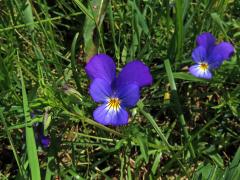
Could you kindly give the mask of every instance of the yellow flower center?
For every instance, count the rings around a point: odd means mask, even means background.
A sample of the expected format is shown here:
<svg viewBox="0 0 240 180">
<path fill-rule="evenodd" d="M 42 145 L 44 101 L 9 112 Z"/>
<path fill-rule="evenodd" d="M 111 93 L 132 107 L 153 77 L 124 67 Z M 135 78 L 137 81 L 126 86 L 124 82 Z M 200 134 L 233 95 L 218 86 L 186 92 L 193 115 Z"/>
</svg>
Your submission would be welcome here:
<svg viewBox="0 0 240 180">
<path fill-rule="evenodd" d="M 118 110 L 120 109 L 120 105 L 121 101 L 119 98 L 109 98 L 107 105 L 107 107 L 111 110 L 119 111 Z"/>
<path fill-rule="evenodd" d="M 206 63 L 200 63 L 200 68 L 202 71 L 206 71 L 208 68 L 208 64 Z"/>
</svg>

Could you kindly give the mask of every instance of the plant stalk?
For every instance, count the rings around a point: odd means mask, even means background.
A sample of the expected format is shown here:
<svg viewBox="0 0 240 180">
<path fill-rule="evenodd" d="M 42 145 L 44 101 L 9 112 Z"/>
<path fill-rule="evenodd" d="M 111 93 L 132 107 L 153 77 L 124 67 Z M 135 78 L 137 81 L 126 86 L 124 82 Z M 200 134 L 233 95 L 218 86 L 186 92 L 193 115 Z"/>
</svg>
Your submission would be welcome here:
<svg viewBox="0 0 240 180">
<path fill-rule="evenodd" d="M 164 61 L 164 64 L 167 74 L 170 85 L 171 90 L 172 94 L 173 97 L 170 99 L 175 100 L 175 103 L 178 116 L 178 119 L 184 134 L 184 136 L 188 144 L 189 148 L 189 150 L 193 159 L 195 159 L 196 156 L 191 142 L 191 138 L 188 132 L 187 126 L 186 123 L 182 110 L 181 106 L 177 92 L 176 84 L 174 79 L 170 63 L 170 61 L 168 59 Z"/>
</svg>

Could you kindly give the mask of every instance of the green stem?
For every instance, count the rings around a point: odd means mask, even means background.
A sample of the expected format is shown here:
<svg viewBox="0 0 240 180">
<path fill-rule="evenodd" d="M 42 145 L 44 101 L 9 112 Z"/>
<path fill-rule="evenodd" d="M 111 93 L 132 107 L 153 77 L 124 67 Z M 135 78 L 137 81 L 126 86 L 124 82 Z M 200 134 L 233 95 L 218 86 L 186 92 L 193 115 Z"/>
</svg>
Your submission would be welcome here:
<svg viewBox="0 0 240 180">
<path fill-rule="evenodd" d="M 31 119 L 29 109 L 28 100 L 24 78 L 22 73 L 22 69 L 20 67 L 18 68 L 19 72 L 21 81 L 22 94 L 23 106 L 24 115 L 25 119 L 25 124 L 26 124 L 25 128 L 27 151 L 28 158 L 30 171 L 31 171 L 31 178 L 35 180 L 41 180 L 40 168 L 39 163 L 37 151 L 37 148 L 35 140 L 35 136 L 34 131 L 32 126 L 27 126 L 27 123 L 31 122 Z M 30 33 L 33 40 L 35 35 L 34 30 L 35 26 L 34 25 L 34 18 L 32 12 L 32 8 L 31 4 L 29 0 L 27 0 L 23 6 L 25 6 L 25 8 L 22 13 L 23 13 L 23 19 L 24 23 L 31 23 L 31 25 L 29 25 L 27 31 L 28 29 L 29 35 Z M 18 63 L 20 62 L 19 57 L 18 55 Z"/>
<path fill-rule="evenodd" d="M 186 123 L 181 107 L 179 99 L 177 92 L 177 90 L 175 82 L 172 71 L 171 66 L 169 60 L 165 60 L 164 63 L 167 74 L 171 89 L 173 98 L 170 98 L 176 101 L 175 102 L 176 108 L 178 115 L 179 122 L 181 126 L 181 127 L 183 130 L 184 136 L 187 142 L 188 142 L 189 148 L 192 158 L 194 158 L 196 157 L 192 144 L 190 140 L 191 138 L 188 132 L 187 126 Z"/>
<path fill-rule="evenodd" d="M 181 61 L 182 54 L 183 50 L 183 40 L 184 36 L 183 29 L 183 9 L 184 1 L 182 0 L 176 0 L 176 34 L 177 46 L 176 59 L 177 61 Z"/>
<path fill-rule="evenodd" d="M 78 39 L 79 33 L 76 33 L 76 34 L 73 40 L 71 48 L 71 64 L 73 76 L 79 93 L 80 91 L 81 93 L 80 81 L 79 74 L 76 62 L 75 52 L 77 39 Z"/>
<path fill-rule="evenodd" d="M 41 180 L 40 170 L 38 158 L 34 132 L 32 126 L 27 126 L 27 125 L 25 126 L 26 134 L 27 153 L 28 154 L 29 166 L 30 166 L 31 174 L 32 179 L 39 180 Z M 27 123 L 31 122 L 31 120 L 29 111 L 28 100 L 25 85 L 21 69 L 19 67 L 19 71 L 21 80 L 22 89 L 23 103 L 23 107 L 25 119 L 25 123 L 27 124 Z"/>
<path fill-rule="evenodd" d="M 13 125 L 9 127 L 7 127 L 7 129 L 8 131 L 16 129 L 23 128 L 26 126 L 31 126 L 35 123 L 42 122 L 42 118 L 37 118 L 39 119 L 34 119 L 30 122 L 24 123 Z"/>
<path fill-rule="evenodd" d="M 49 166 L 50 166 L 51 161 L 55 160 L 54 159 L 54 157 L 52 156 L 48 156 L 47 169 L 46 168 L 45 180 L 51 180 L 52 176 L 52 171 L 51 171 Z"/>
<path fill-rule="evenodd" d="M 167 139 L 164 135 L 161 130 L 158 126 L 154 119 L 153 118 L 149 113 L 145 112 L 141 106 L 142 105 L 138 106 L 140 111 L 150 122 L 156 131 L 157 132 L 164 143 L 168 148 L 170 151 L 172 148 L 173 147 L 169 144 Z"/>
<path fill-rule="evenodd" d="M 27 27 L 29 26 L 33 26 L 39 24 L 46 23 L 50 23 L 50 22 L 59 20 L 65 18 L 69 18 L 74 16 L 78 16 L 82 14 L 82 12 L 76 12 L 78 13 L 74 13 L 67 15 L 63 16 L 59 16 L 51 18 L 48 18 L 41 20 L 33 22 L 26 23 L 13 26 L 11 26 L 4 28 L 0 29 L 0 32 L 8 31 L 11 30 L 16 29 L 14 30 L 21 28 Z"/>
</svg>

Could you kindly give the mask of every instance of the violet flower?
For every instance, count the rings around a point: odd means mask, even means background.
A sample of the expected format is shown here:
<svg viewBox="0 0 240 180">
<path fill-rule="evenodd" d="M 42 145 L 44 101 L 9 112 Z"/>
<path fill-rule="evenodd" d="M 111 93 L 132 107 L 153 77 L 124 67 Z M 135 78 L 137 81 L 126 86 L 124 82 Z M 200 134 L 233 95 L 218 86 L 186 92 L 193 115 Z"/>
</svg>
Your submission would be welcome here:
<svg viewBox="0 0 240 180">
<path fill-rule="evenodd" d="M 131 108 L 135 106 L 138 101 L 140 97 L 140 91 L 142 87 L 152 84 L 152 77 L 150 73 L 149 68 L 140 61 L 136 60 L 129 62 L 116 77 L 116 66 L 112 58 L 107 55 L 103 54 L 93 56 L 88 63 L 85 68 L 87 74 L 92 81 L 89 90 L 90 94 L 94 101 L 98 103 L 103 103 L 94 111 L 93 116 L 96 121 L 104 125 L 114 125 L 112 126 L 124 125 L 128 123 L 128 114 L 125 108 Z"/>
<path fill-rule="evenodd" d="M 41 144 L 44 148 L 48 148 L 50 145 L 50 138 L 48 136 L 44 136 L 42 133 L 40 136 Z"/>
<path fill-rule="evenodd" d="M 33 124 L 35 132 L 35 140 L 41 144 L 43 146 L 41 147 L 48 148 L 50 145 L 50 141 L 51 141 L 49 136 L 45 136 L 43 132 L 44 130 L 43 131 L 44 127 L 43 129 L 43 123 L 39 122 L 40 123 L 35 123 Z M 34 118 L 36 116 L 32 111 L 30 114 L 31 118 Z"/>
<path fill-rule="evenodd" d="M 206 32 L 199 35 L 196 40 L 197 46 L 193 51 L 192 54 L 192 58 L 195 63 L 197 63 L 189 68 L 189 72 L 193 75 L 199 78 L 210 79 L 212 78 L 212 75 L 211 70 L 218 68 L 223 62 L 225 60 L 227 60 L 233 55 L 234 51 L 234 47 L 228 42 L 222 42 L 218 44 L 216 44 L 216 40 L 214 36 L 210 33 Z"/>
</svg>

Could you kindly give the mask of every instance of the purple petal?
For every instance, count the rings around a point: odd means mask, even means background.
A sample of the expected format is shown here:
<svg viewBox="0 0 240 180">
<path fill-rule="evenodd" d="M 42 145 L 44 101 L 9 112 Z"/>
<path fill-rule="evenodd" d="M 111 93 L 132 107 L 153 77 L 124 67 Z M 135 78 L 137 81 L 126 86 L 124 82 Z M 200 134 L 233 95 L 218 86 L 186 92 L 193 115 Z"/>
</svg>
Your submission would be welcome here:
<svg viewBox="0 0 240 180">
<path fill-rule="evenodd" d="M 49 147 L 50 143 L 50 138 L 46 136 L 42 136 L 41 139 L 41 143 L 44 148 L 45 148 Z"/>
<path fill-rule="evenodd" d="M 106 102 L 107 98 L 111 96 L 112 92 L 110 83 L 108 81 L 101 79 L 97 78 L 95 79 L 94 79 L 90 86 L 89 91 L 91 96 L 95 102 Z"/>
<path fill-rule="evenodd" d="M 93 80 L 96 78 L 100 78 L 105 80 L 111 83 L 115 78 L 116 74 L 116 66 L 112 58 L 107 55 L 103 54 L 98 54 L 91 58 L 89 62 L 87 64 L 85 68 L 85 70 L 90 79 Z"/>
<path fill-rule="evenodd" d="M 214 69 L 219 68 L 219 67 L 223 62 L 222 56 L 219 54 L 212 54 L 209 58 L 208 56 L 208 61 L 210 68 L 210 69 Z"/>
<path fill-rule="evenodd" d="M 200 62 L 205 61 L 207 56 L 206 53 L 207 53 L 205 47 L 201 46 L 199 46 L 195 48 L 192 53 L 192 59 L 195 60 L 193 61 L 197 63 Z"/>
<path fill-rule="evenodd" d="M 197 46 L 201 46 L 205 47 L 206 50 L 209 51 L 207 50 L 215 45 L 216 38 L 215 40 L 215 38 L 212 34 L 208 32 L 205 32 L 201 34 L 197 37 L 196 41 L 197 45 Z"/>
<path fill-rule="evenodd" d="M 110 125 L 117 126 L 124 125 L 128 123 L 128 114 L 126 110 L 122 108 L 121 108 L 117 111 L 114 110 L 110 110 L 107 106 L 107 104 L 103 104 L 96 109 L 93 114 L 94 119 L 101 124 L 106 125 Z"/>
<path fill-rule="evenodd" d="M 133 84 L 135 83 L 140 87 L 146 86 L 152 84 L 152 77 L 149 68 L 140 61 L 136 60 L 128 63 L 122 70 L 119 74 L 119 75 L 116 82 L 118 87 L 119 87 L 125 84 Z"/>
<path fill-rule="evenodd" d="M 119 87 L 117 94 L 118 96 L 121 100 L 122 106 L 126 107 L 130 107 L 128 108 L 135 106 L 138 101 L 140 97 L 140 90 L 138 85 L 136 84 L 130 84 L 123 86 Z"/>
<path fill-rule="evenodd" d="M 223 61 L 228 59 L 232 56 L 234 52 L 234 48 L 230 43 L 226 42 L 223 42 L 219 44 L 214 47 L 210 55 L 210 59 L 214 60 Z"/>
<path fill-rule="evenodd" d="M 207 79 L 211 79 L 212 77 L 212 73 L 208 70 L 210 69 L 203 70 L 202 71 L 199 65 L 200 64 L 195 64 L 197 65 L 194 65 L 189 68 L 189 72 L 196 77 L 201 78 Z"/>
</svg>

